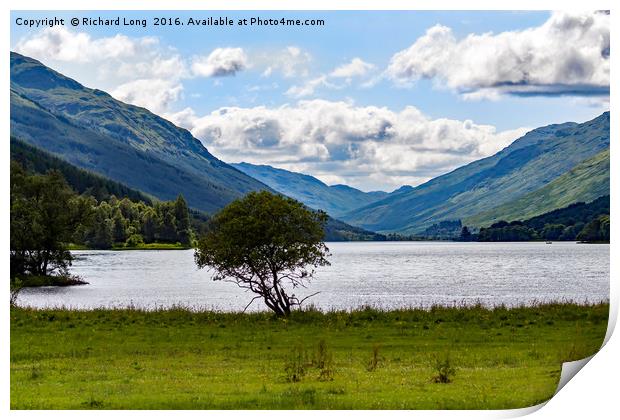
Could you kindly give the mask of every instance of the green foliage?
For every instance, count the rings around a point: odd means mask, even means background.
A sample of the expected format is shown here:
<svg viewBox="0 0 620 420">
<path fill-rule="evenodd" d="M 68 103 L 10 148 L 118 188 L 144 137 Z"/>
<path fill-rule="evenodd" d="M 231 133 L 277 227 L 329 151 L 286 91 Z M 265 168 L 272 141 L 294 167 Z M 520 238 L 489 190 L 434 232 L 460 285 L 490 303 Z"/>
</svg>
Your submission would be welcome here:
<svg viewBox="0 0 620 420">
<path fill-rule="evenodd" d="M 481 228 L 478 237 L 478 241 L 487 242 L 500 242 L 523 241 L 531 241 L 539 239 L 538 233 L 534 229 L 524 226 L 522 222 L 513 222 L 509 223 L 502 221 L 491 225 L 491 228 Z"/>
<path fill-rule="evenodd" d="M 307 372 L 307 370 L 309 363 L 307 351 L 302 343 L 297 343 L 292 348 L 288 356 L 284 366 L 285 378 L 288 382 L 298 382 L 302 381 Z"/>
<path fill-rule="evenodd" d="M 496 222 L 488 228 L 482 228 L 477 236 L 478 241 L 498 241 L 561 240 L 572 241 L 576 240 L 588 242 L 609 242 L 609 226 L 610 196 L 600 197 L 590 203 L 574 203 L 564 208 L 555 210 L 524 221 L 514 221 L 509 223 L 505 221 Z"/>
<path fill-rule="evenodd" d="M 461 234 L 462 230 L 462 225 L 460 220 L 445 220 L 432 225 L 423 231 L 420 235 L 425 238 L 433 240 L 451 240 L 457 238 Z"/>
<path fill-rule="evenodd" d="M 131 248 L 135 248 L 145 244 L 142 235 L 138 234 L 133 234 L 126 240 L 125 245 L 125 247 Z"/>
<path fill-rule="evenodd" d="M 602 215 L 597 218 L 593 220 L 584 227 L 582 231 L 578 234 L 576 238 L 578 241 L 589 242 L 610 242 L 610 220 L 609 215 Z"/>
<path fill-rule="evenodd" d="M 250 193 L 242 199 L 236 200 L 223 209 L 212 218 L 209 232 L 198 241 L 195 256 L 196 263 L 200 268 L 207 267 L 215 270 L 214 280 L 234 279 L 239 286 L 261 297 L 266 305 L 279 316 L 290 314 L 292 306 L 299 305 L 303 302 L 285 290 L 285 286 L 294 288 L 303 286 L 305 282 L 312 278 L 314 267 L 330 264 L 326 259 L 329 250 L 322 241 L 324 236 L 323 228 L 328 216 L 323 212 L 312 211 L 293 199 L 263 191 Z"/>
<path fill-rule="evenodd" d="M 196 211 L 191 212 L 181 194 L 174 202 L 157 202 L 153 204 L 143 201 L 133 201 L 126 197 L 119 199 L 113 195 L 99 202 L 92 196 L 88 195 L 92 189 L 86 188 L 84 193 L 78 196 L 65 181 L 60 172 L 53 170 L 46 175 L 29 174 L 16 162 L 11 162 L 11 258 L 12 276 L 19 274 L 46 276 L 54 272 L 58 275 L 64 273 L 71 261 L 71 256 L 67 249 L 68 244 L 82 244 L 95 249 L 109 249 L 120 246 L 134 248 L 153 243 L 170 243 L 189 248 L 194 240 L 193 226 L 203 227 L 208 219 L 203 213 Z M 200 218 L 193 222 L 192 216 Z"/>
<path fill-rule="evenodd" d="M 73 258 L 66 248 L 66 244 L 73 241 L 75 231 L 82 222 L 90 219 L 92 212 L 88 200 L 78 196 L 68 186 L 59 172 L 53 171 L 46 175 L 28 175 L 18 163 L 11 161 L 11 188 L 10 207 L 11 221 L 10 248 L 11 278 L 23 275 L 44 276 L 65 273 Z"/>
<path fill-rule="evenodd" d="M 17 302 L 18 297 L 23 287 L 23 282 L 18 278 L 12 278 L 10 281 L 10 306 L 15 306 Z"/>
<path fill-rule="evenodd" d="M 468 242 L 473 240 L 473 236 L 468 227 L 467 226 L 463 226 L 461 230 L 461 232 L 459 236 L 459 240 L 464 242 Z"/>
<path fill-rule="evenodd" d="M 320 339 L 317 345 L 317 349 L 316 354 L 314 361 L 314 366 L 319 370 L 319 374 L 318 379 L 321 381 L 333 381 L 335 372 L 334 356 L 333 352 L 328 345 L 327 341 L 324 339 Z"/>
<path fill-rule="evenodd" d="M 380 352 L 381 346 L 380 344 L 374 344 L 372 348 L 371 358 L 368 362 L 366 367 L 367 371 L 372 372 L 374 372 L 378 367 L 381 360 Z"/>
<path fill-rule="evenodd" d="M 435 356 L 433 367 L 435 374 L 432 378 L 432 381 L 436 383 L 451 383 L 456 373 L 456 369 L 453 365 L 448 352 L 442 357 Z"/>
</svg>

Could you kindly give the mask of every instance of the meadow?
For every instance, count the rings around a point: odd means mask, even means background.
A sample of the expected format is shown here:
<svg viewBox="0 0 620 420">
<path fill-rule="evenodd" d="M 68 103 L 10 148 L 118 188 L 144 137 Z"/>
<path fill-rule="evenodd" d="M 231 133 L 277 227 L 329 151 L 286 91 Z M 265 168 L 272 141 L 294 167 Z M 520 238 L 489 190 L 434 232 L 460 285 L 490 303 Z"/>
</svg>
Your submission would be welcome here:
<svg viewBox="0 0 620 420">
<path fill-rule="evenodd" d="M 244 313 L 195 312 L 183 308 L 149 311 L 133 309 L 80 310 L 11 308 L 10 379 L 12 409 L 506 409 L 533 406 L 552 398 L 559 380 L 562 362 L 581 359 L 599 350 L 606 332 L 609 306 L 605 303 L 586 305 L 557 303 L 515 308 L 453 307 L 434 307 L 429 310 L 408 309 L 384 311 L 371 308 L 325 313 L 314 310 L 293 313 L 290 318 L 277 318 L 268 313 Z"/>
</svg>

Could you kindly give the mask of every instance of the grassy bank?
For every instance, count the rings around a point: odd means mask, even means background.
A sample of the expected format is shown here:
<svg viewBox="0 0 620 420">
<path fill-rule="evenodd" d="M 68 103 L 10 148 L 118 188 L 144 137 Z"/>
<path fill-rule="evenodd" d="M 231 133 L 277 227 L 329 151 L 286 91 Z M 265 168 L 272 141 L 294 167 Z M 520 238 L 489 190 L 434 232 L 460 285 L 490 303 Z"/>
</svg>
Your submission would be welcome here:
<svg viewBox="0 0 620 420">
<path fill-rule="evenodd" d="M 162 243 L 156 242 L 147 244 L 143 243 L 137 244 L 133 246 L 127 246 L 121 243 L 114 245 L 110 250 L 181 250 L 190 249 L 191 246 L 184 245 L 180 243 Z M 79 250 L 94 250 L 86 245 L 76 244 L 69 244 L 67 247 L 68 250 L 76 251 Z"/>
<path fill-rule="evenodd" d="M 115 246 L 111 250 L 181 250 L 190 249 L 192 246 L 183 245 L 179 243 L 152 243 L 146 244 L 142 243 L 134 246 L 127 246 L 123 245 Z"/>
<path fill-rule="evenodd" d="M 135 310 L 100 310 L 88 311 L 11 309 L 11 408 L 104 408 L 196 409 L 201 408 L 288 408 L 493 409 L 531 406 L 551 398 L 557 386 L 562 362 L 582 358 L 597 352 L 605 335 L 609 305 L 550 304 L 531 308 L 441 308 L 384 312 L 370 309 L 346 313 L 297 312 L 289 319 L 276 319 L 265 313 L 249 314 L 197 313 L 181 310 L 146 312 Z M 450 382 L 440 383 L 442 372 Z"/>
<path fill-rule="evenodd" d="M 54 286 L 66 286 L 83 285 L 88 283 L 79 277 L 71 275 L 48 275 L 44 276 L 24 275 L 19 277 L 20 285 L 22 287 L 31 287 Z"/>
</svg>

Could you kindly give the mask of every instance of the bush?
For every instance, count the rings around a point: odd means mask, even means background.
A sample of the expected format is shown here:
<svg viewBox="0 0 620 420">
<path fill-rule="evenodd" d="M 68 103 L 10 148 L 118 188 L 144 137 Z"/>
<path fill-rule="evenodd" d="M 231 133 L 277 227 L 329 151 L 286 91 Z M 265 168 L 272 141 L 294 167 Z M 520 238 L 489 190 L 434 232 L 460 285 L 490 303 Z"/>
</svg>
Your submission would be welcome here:
<svg viewBox="0 0 620 420">
<path fill-rule="evenodd" d="M 319 369 L 319 381 L 332 381 L 334 376 L 334 361 L 333 352 L 329 348 L 326 341 L 322 338 L 317 345 L 317 350 L 316 357 L 314 363 L 315 367 Z"/>
<path fill-rule="evenodd" d="M 137 247 L 144 244 L 144 241 L 142 235 L 138 234 L 133 234 L 126 240 L 125 245 L 125 247 Z"/>
<path fill-rule="evenodd" d="M 435 383 L 450 383 L 456 373 L 456 369 L 453 365 L 448 354 L 447 354 L 442 358 L 436 357 L 433 365 L 436 375 L 431 379 Z"/>
<path fill-rule="evenodd" d="M 21 291 L 23 287 L 23 283 L 22 282 L 18 277 L 10 282 L 10 306 L 16 306 L 16 301 L 17 303 L 18 296 Z"/>
<path fill-rule="evenodd" d="M 367 369 L 370 373 L 374 371 L 378 368 L 381 358 L 380 354 L 380 350 L 381 346 L 378 344 L 374 344 L 373 347 L 371 359 L 369 361 L 367 365 Z"/>
<path fill-rule="evenodd" d="M 307 352 L 303 344 L 297 344 L 292 349 L 287 360 L 286 360 L 284 368 L 286 380 L 289 382 L 300 382 L 306 374 L 306 369 L 308 366 L 308 361 Z"/>
</svg>

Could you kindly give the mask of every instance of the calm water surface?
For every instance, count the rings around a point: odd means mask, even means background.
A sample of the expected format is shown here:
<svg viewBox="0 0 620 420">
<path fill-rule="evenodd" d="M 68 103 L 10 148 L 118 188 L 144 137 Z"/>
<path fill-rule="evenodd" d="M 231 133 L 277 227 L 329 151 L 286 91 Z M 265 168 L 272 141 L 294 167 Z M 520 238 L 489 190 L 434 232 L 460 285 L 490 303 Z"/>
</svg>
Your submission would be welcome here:
<svg viewBox="0 0 620 420">
<path fill-rule="evenodd" d="M 473 304 L 477 302 L 490 306 L 501 304 L 509 305 L 556 300 L 566 300 L 595 302 L 609 299 L 609 245 L 590 245 L 570 243 L 468 243 L 434 242 L 353 242 L 353 243 L 327 243 L 332 253 L 331 266 L 319 268 L 310 286 L 295 293 L 299 298 L 318 291 L 322 292 L 308 301 L 323 309 L 349 309 L 368 304 L 385 308 L 408 307 L 427 307 L 433 304 Z M 83 286 L 32 288 L 25 289 L 20 296 L 20 304 L 38 307 L 64 307 L 83 308 L 136 306 L 150 308 L 184 305 L 198 309 L 239 310 L 244 308 L 253 296 L 230 283 L 212 281 L 208 270 L 198 270 L 194 264 L 192 250 L 177 251 L 76 251 L 71 271 L 91 283 Z M 257 300 L 249 310 L 264 310 Z"/>
</svg>

